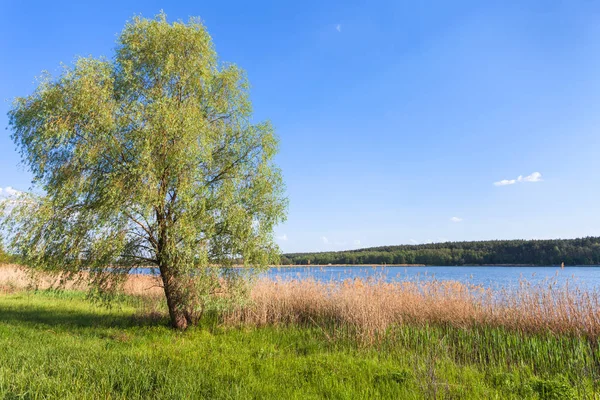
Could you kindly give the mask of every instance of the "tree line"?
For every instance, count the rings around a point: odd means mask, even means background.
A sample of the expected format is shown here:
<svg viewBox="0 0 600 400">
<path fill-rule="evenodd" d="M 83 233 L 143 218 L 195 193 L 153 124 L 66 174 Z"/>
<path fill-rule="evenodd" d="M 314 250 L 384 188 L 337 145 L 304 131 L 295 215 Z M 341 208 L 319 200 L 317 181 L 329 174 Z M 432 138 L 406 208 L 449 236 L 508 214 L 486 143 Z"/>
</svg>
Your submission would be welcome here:
<svg viewBox="0 0 600 400">
<path fill-rule="evenodd" d="M 334 252 L 294 253 L 284 254 L 281 258 L 281 265 L 338 264 L 356 265 L 365 264 L 418 264 L 448 266 L 501 264 L 552 265 L 560 265 L 563 261 L 565 265 L 595 265 L 600 264 L 600 237 L 587 237 L 575 239 L 530 240 L 502 240 L 434 243 L 429 244 L 386 246 Z"/>
</svg>

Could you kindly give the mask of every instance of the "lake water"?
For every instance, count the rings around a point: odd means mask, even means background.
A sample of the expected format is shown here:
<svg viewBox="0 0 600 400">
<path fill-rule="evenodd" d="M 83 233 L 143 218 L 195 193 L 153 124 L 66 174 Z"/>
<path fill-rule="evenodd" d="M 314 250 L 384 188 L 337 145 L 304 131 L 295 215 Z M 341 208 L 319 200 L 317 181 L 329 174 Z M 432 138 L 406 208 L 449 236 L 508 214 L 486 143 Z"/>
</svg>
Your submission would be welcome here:
<svg viewBox="0 0 600 400">
<path fill-rule="evenodd" d="M 325 267 L 291 267 L 273 268 L 262 275 L 274 279 L 301 279 L 312 278 L 319 281 L 326 282 L 358 278 L 364 279 L 373 278 L 379 278 L 388 281 L 425 280 L 451 280 L 480 285 L 490 288 L 511 287 L 517 286 L 520 280 L 524 279 L 533 284 L 542 282 L 551 279 L 560 284 L 570 280 L 585 288 L 596 290 L 600 290 L 600 266 L 570 266 L 563 269 L 557 266 L 526 267 L 522 266 L 466 266 L 462 267 L 448 266 L 404 267 L 393 266 L 387 267 L 352 266 L 327 266 Z"/>
</svg>

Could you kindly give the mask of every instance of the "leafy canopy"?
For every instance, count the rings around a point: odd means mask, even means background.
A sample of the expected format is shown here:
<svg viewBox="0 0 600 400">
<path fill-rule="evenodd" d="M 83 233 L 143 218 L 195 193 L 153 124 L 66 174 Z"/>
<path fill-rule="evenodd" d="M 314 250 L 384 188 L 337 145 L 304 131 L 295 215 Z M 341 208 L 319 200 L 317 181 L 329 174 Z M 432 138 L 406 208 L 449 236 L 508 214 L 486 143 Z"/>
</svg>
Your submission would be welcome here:
<svg viewBox="0 0 600 400">
<path fill-rule="evenodd" d="M 57 79 L 45 74 L 33 94 L 16 99 L 8 117 L 13 139 L 34 176 L 34 185 L 43 189 L 43 195 L 24 194 L 8 211 L 5 226 L 12 249 L 32 266 L 73 275 L 85 270 L 99 289 L 107 289 L 118 276 L 137 266 L 156 266 L 163 276 L 163 281 L 194 275 L 214 278 L 208 286 L 214 289 L 219 280 L 213 266 L 228 267 L 241 262 L 246 266 L 260 269 L 276 260 L 278 250 L 273 240 L 273 227 L 284 219 L 286 205 L 281 174 L 272 161 L 278 147 L 278 141 L 270 122 L 253 123 L 246 76 L 236 65 L 219 63 L 211 38 L 200 21 L 168 23 L 163 13 L 152 19 L 134 18 L 119 36 L 114 59 L 79 58 L 72 67 L 65 67 Z"/>
</svg>

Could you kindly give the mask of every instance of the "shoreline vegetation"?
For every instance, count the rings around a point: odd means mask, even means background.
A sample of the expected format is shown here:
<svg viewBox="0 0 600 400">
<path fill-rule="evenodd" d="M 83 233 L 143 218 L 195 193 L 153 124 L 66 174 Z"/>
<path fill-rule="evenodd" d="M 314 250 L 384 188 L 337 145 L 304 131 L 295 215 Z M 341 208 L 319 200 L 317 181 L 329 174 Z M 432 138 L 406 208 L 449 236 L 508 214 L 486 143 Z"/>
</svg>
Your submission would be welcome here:
<svg viewBox="0 0 600 400">
<path fill-rule="evenodd" d="M 56 278 L 40 276 L 33 282 L 25 268 L 10 264 L 0 268 L 0 366 L 0 396 L 21 395 L 29 390 L 52 397 L 78 393 L 79 398 L 109 397 L 146 398 L 182 398 L 195 393 L 198 398 L 280 398 L 283 392 L 290 397 L 479 398 L 507 398 L 556 399 L 590 398 L 600 394 L 600 293 L 582 289 L 575 284 L 557 285 L 552 281 L 533 285 L 524 280 L 516 289 L 498 291 L 452 281 L 414 281 L 390 283 L 372 279 L 325 283 L 309 279 L 288 281 L 259 279 L 251 289 L 249 301 L 231 306 L 215 300 L 203 315 L 199 327 L 181 333 L 167 329 L 168 313 L 158 278 L 150 275 L 129 275 L 117 302 L 111 308 L 100 307 L 85 297 L 85 284 L 74 284 L 61 291 L 54 290 Z M 188 363 L 172 372 L 166 361 L 184 351 L 205 360 L 201 363 Z M 79 360 L 86 365 L 84 375 L 71 375 Z M 40 361 L 51 354 L 59 359 L 54 367 Z M 284 389 L 274 383 L 284 379 L 291 383 Z M 161 376 L 157 386 L 144 377 Z M 156 340 L 169 344 L 157 353 Z M 118 377 L 110 373 L 110 366 L 121 373 Z M 63 363 L 64 354 L 75 354 Z M 54 385 L 46 386 L 50 374 Z M 170 392 L 182 387 L 184 392 Z M 83 339 L 72 340 L 74 334 Z"/>
<path fill-rule="evenodd" d="M 321 282 L 311 278 L 290 280 L 259 278 L 250 288 L 249 301 L 232 308 L 223 308 L 222 318 L 231 322 L 261 326 L 302 321 L 325 316 L 353 326 L 372 339 L 396 324 L 410 323 L 429 324 L 448 324 L 460 327 L 489 324 L 523 332 L 537 332 L 581 336 L 600 343 L 600 291 L 581 287 L 569 278 L 559 284 L 556 277 L 534 284 L 522 278 L 516 287 L 496 289 L 450 280 L 414 280 L 390 282 L 374 277 L 365 279 L 353 278 L 341 281 Z M 44 290 L 48 289 L 86 291 L 89 287 L 84 276 L 62 286 L 60 275 L 33 274 L 28 268 L 16 265 L 1 265 L 0 270 L 0 293 L 11 293 L 26 290 Z M 162 300 L 162 288 L 160 276 L 133 274 L 128 276 L 116 293 L 151 299 L 152 302 Z"/>
<path fill-rule="evenodd" d="M 486 265 L 526 266 L 573 265 L 600 265 L 600 237 L 586 237 L 575 239 L 528 240 L 502 240 L 434 243 L 411 245 L 384 246 L 351 250 L 307 253 L 288 253 L 281 256 L 281 264 L 286 265 L 391 265 L 465 266 Z"/>
<path fill-rule="evenodd" d="M 560 268 L 562 265 L 549 265 L 527 264 L 471 264 L 455 265 L 411 264 L 296 264 L 274 265 L 269 268 L 308 268 L 312 267 L 316 268 L 331 267 L 348 267 L 352 268 L 359 267 L 371 267 L 375 268 L 386 267 L 478 267 L 482 266 L 489 267 L 555 267 Z M 585 265 L 568 265 L 564 268 L 575 266 L 596 267 L 600 266 L 600 264 L 587 264 Z"/>
<path fill-rule="evenodd" d="M 44 396 L 73 397 L 181 398 L 193 395 L 199 398 L 281 398 L 282 393 L 289 397 L 478 398 L 508 398 L 555 399 L 592 398 L 600 393 L 600 294 L 582 289 L 573 284 L 557 285 L 551 281 L 533 285 L 525 281 L 513 290 L 498 291 L 452 281 L 404 282 L 390 283 L 375 279 L 323 283 L 308 279 L 290 281 L 259 279 L 251 289 L 249 301 L 231 307 L 216 300 L 204 314 L 198 327 L 181 333 L 168 329 L 168 315 L 158 278 L 147 275 L 129 275 L 122 293 L 110 308 L 100 307 L 85 296 L 85 285 L 72 285 L 61 291 L 53 290 L 57 279 L 41 276 L 34 282 L 23 267 L 8 265 L 0 268 L 0 366 L 0 396 L 21 396 L 29 390 Z M 204 362 L 175 366 L 167 361 L 183 352 Z M 275 384 L 283 379 L 290 383 L 285 389 Z M 40 361 L 49 357 L 54 360 L 52 365 Z M 166 346 L 153 346 L 158 341 Z"/>
</svg>

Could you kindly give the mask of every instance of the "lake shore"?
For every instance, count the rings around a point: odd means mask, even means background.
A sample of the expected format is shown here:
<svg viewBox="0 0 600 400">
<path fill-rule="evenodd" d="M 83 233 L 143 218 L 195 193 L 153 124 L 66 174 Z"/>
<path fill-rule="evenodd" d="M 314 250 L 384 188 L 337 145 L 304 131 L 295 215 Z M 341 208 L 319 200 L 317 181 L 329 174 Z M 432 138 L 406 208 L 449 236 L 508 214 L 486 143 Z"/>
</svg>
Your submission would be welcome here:
<svg viewBox="0 0 600 400">
<path fill-rule="evenodd" d="M 0 398 L 35 393 L 42 397 L 107 398 L 117 394 L 124 398 L 203 398 L 209 392 L 212 398 L 436 398 L 431 395 L 445 389 L 451 398 L 477 399 L 481 398 L 558 399 L 594 398 L 600 391 L 596 378 L 600 373 L 600 350 L 595 344 L 600 338 L 600 293 L 581 290 L 575 285 L 567 288 L 545 284 L 525 284 L 514 291 L 495 291 L 460 281 L 387 281 L 357 279 L 332 282 L 309 280 L 276 281 L 266 278 L 258 280 L 250 291 L 250 301 L 234 307 L 210 308 L 199 326 L 180 333 L 167 328 L 169 319 L 160 282 L 156 276 L 130 275 L 114 307 L 102 307 L 87 300 L 84 286 L 69 286 L 66 291 L 49 290 L 57 281 L 44 276 L 33 286 L 24 269 L 14 265 L 0 267 L 0 366 L 0 383 Z M 169 360 L 184 353 L 190 361 L 175 368 Z M 549 390 L 559 393 L 559 397 L 546 397 Z M 289 382 L 282 390 L 281 381 Z"/>
<path fill-rule="evenodd" d="M 597 352 L 588 340 L 561 335 L 524 334 L 490 326 L 468 328 L 438 325 L 419 325 L 406 322 L 389 330 L 372 343 L 354 334 L 351 327 L 326 322 L 322 317 L 304 321 L 292 321 L 276 326 L 230 326 L 210 317 L 203 319 L 200 326 L 181 332 L 167 328 L 168 320 L 164 315 L 148 314 L 144 303 L 135 299 L 121 298 L 110 308 L 101 307 L 87 300 L 82 292 L 37 291 L 33 292 L 0 295 L 0 398 L 59 398 L 86 399 L 109 398 L 145 399 L 293 399 L 345 398 L 350 399 L 520 399 L 590 399 L 599 395 Z"/>
<path fill-rule="evenodd" d="M 318 268 L 319 267 L 393 267 L 391 266 L 398 267 L 423 267 L 427 265 L 423 264 L 355 264 L 351 265 L 347 264 L 312 264 L 308 265 L 300 264 L 288 264 L 284 265 L 275 265 L 270 268 L 277 268 L 314 267 Z"/>
<path fill-rule="evenodd" d="M 308 265 L 300 264 L 292 264 L 271 266 L 271 268 L 291 268 L 298 267 L 296 268 L 309 267 L 348 267 L 352 268 L 359 267 L 434 267 L 495 267 L 555 267 L 560 268 L 560 265 L 548 265 L 526 264 L 508 264 L 474 264 L 452 265 L 442 265 L 420 264 L 312 264 Z M 583 265 L 565 265 L 564 268 L 567 268 L 575 266 L 580 267 L 600 267 L 600 264 L 587 264 Z"/>
<path fill-rule="evenodd" d="M 386 280 L 379 276 L 358 276 L 336 280 L 305 279 L 301 276 L 288 279 L 259 278 L 251 287 L 250 294 L 252 301 L 248 307 L 232 310 L 223 314 L 223 318 L 233 324 L 278 325 L 287 321 L 301 321 L 326 315 L 360 330 L 370 338 L 406 320 L 421 324 L 433 323 L 463 327 L 491 324 L 522 332 L 552 332 L 556 334 L 568 333 L 600 340 L 600 292 L 593 287 L 587 287 L 565 277 L 570 285 L 559 285 L 557 274 L 553 280 L 520 280 L 519 285 L 510 287 L 487 287 L 469 280 L 433 279 Z M 13 293 L 31 289 L 40 290 L 58 288 L 79 291 L 88 290 L 83 272 L 81 280 L 60 286 L 60 277 L 40 274 L 33 278 L 25 268 L 15 265 L 0 267 L 0 293 Z M 120 290 L 126 295 L 163 299 L 164 293 L 160 277 L 153 275 L 128 275 Z"/>
</svg>

